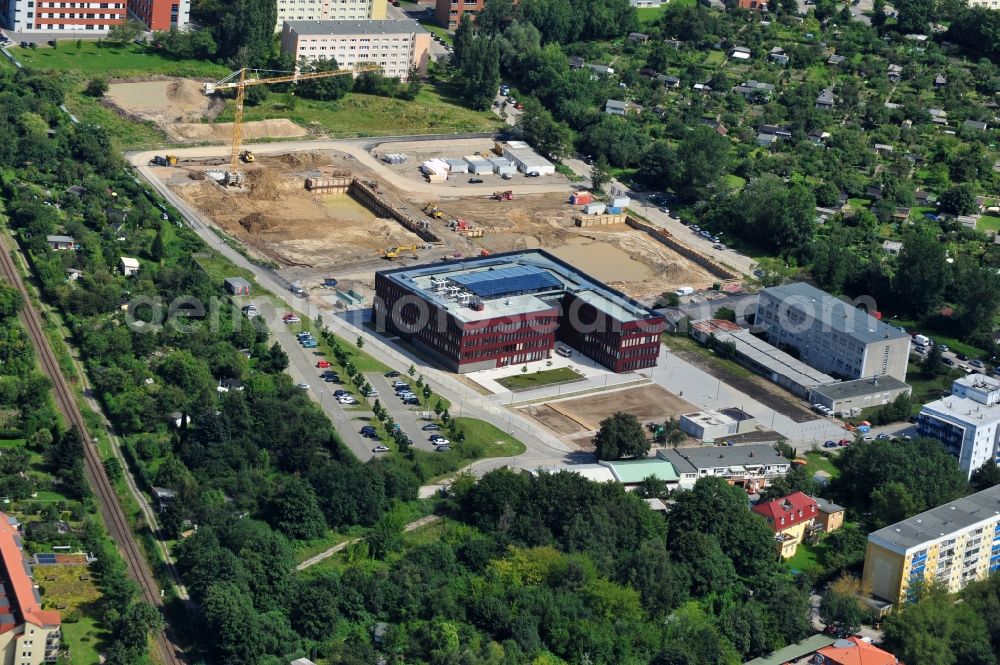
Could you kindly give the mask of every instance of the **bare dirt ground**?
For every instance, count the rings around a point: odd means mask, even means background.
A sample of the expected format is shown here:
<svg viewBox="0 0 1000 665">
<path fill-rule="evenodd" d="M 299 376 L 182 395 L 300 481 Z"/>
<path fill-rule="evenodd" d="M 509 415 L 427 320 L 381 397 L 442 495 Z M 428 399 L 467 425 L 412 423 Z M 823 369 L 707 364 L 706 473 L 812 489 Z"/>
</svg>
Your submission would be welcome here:
<svg viewBox="0 0 1000 665">
<path fill-rule="evenodd" d="M 232 124 L 204 122 L 213 120 L 224 108 L 224 102 L 220 99 L 203 95 L 201 82 L 189 79 L 165 79 L 157 80 L 111 83 L 105 99 L 108 105 L 126 117 L 141 121 L 152 121 L 176 141 L 226 141 L 232 137 Z M 306 136 L 306 130 L 286 119 L 244 122 L 243 136 L 247 140 Z"/>
<path fill-rule="evenodd" d="M 580 208 L 569 205 L 562 193 L 517 196 L 513 201 L 496 202 L 487 196 L 440 201 L 437 205 L 448 217 L 461 217 L 484 227 L 487 232 L 476 243 L 492 252 L 498 252 L 532 248 L 543 248 L 594 277 L 634 297 L 643 298 L 655 297 L 664 291 L 684 286 L 710 285 L 715 279 L 707 271 L 643 233 L 623 225 L 581 228 L 574 226 L 573 216 L 580 213 Z"/>
<path fill-rule="evenodd" d="M 326 155 L 304 153 L 262 158 L 246 170 L 247 187 L 243 191 L 223 188 L 210 180 L 198 179 L 208 167 L 189 167 L 174 169 L 170 184 L 177 193 L 204 213 L 224 230 L 264 255 L 286 266 L 308 266 L 325 269 L 361 262 L 378 263 L 382 248 L 422 244 L 421 239 L 394 220 L 379 218 L 346 194 L 312 195 L 303 188 L 306 174 L 345 175 L 344 162 L 337 162 Z"/>
<path fill-rule="evenodd" d="M 590 395 L 584 397 L 525 407 L 520 410 L 557 433 L 573 437 L 593 434 L 598 429 L 601 421 L 619 411 L 634 414 L 641 422 L 663 422 L 668 418 L 695 411 L 699 408 L 657 385 L 647 385 L 641 387 Z"/>
</svg>

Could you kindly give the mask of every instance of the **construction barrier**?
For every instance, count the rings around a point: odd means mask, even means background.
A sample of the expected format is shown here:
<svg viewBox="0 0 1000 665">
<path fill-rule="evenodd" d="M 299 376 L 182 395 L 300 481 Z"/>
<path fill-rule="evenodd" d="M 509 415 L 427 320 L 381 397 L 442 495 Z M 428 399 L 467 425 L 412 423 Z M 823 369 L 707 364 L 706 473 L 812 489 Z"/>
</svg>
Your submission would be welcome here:
<svg viewBox="0 0 1000 665">
<path fill-rule="evenodd" d="M 433 233 L 427 220 L 421 219 L 417 220 L 411 217 L 391 204 L 369 185 L 355 178 L 351 182 L 348 191 L 356 200 L 380 217 L 392 218 L 427 242 L 441 242 L 440 238 Z"/>
<path fill-rule="evenodd" d="M 704 254 L 683 243 L 666 231 L 647 222 L 627 215 L 625 223 L 635 229 L 644 232 L 681 255 L 697 264 L 722 281 L 741 280 L 740 275 L 731 271 Z"/>
<path fill-rule="evenodd" d="M 305 179 L 305 187 L 308 191 L 319 194 L 326 194 L 347 193 L 353 180 L 351 177 L 321 177 L 317 178 L 309 177 Z"/>
<path fill-rule="evenodd" d="M 620 225 L 626 223 L 626 214 L 598 214 L 596 215 L 574 216 L 574 222 L 576 226 L 584 228 L 595 226 Z"/>
</svg>

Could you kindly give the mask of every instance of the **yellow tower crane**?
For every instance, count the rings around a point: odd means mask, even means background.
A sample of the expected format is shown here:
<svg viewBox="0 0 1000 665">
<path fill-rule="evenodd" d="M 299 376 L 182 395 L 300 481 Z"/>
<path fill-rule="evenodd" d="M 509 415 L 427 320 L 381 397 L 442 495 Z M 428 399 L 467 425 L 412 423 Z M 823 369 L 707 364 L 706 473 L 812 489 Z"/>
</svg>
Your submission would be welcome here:
<svg viewBox="0 0 1000 665">
<path fill-rule="evenodd" d="M 379 70 L 377 66 L 361 66 L 353 69 L 310 72 L 304 72 L 297 69 L 295 72 L 279 72 L 246 68 L 242 68 L 216 83 L 204 83 L 204 91 L 205 95 L 211 95 L 220 90 L 236 89 L 236 102 L 234 115 L 230 167 L 227 177 L 227 184 L 238 184 L 240 180 L 238 165 L 241 158 L 248 162 L 254 161 L 253 153 L 247 150 L 241 151 L 243 114 L 245 91 L 247 86 L 296 82 L 345 75 L 353 75 L 359 73 Z"/>
</svg>

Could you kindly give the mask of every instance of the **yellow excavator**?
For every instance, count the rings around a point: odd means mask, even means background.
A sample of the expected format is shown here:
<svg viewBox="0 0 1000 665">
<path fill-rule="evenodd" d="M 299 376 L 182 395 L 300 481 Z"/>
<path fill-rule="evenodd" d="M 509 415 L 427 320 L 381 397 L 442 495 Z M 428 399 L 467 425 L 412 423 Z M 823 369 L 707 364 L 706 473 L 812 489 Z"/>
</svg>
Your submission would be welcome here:
<svg viewBox="0 0 1000 665">
<path fill-rule="evenodd" d="M 418 245 L 410 245 L 406 246 L 401 246 L 384 249 L 383 254 L 384 258 L 392 260 L 398 257 L 401 253 L 408 252 L 413 252 L 415 256 Z"/>
<path fill-rule="evenodd" d="M 438 209 L 437 205 L 428 203 L 424 208 L 423 211 L 429 216 L 435 219 L 440 219 L 444 216 L 442 212 Z"/>
<path fill-rule="evenodd" d="M 255 156 L 253 152 L 249 150 L 242 150 L 239 155 L 239 157 L 242 161 L 246 163 L 250 163 L 255 161 Z"/>
</svg>

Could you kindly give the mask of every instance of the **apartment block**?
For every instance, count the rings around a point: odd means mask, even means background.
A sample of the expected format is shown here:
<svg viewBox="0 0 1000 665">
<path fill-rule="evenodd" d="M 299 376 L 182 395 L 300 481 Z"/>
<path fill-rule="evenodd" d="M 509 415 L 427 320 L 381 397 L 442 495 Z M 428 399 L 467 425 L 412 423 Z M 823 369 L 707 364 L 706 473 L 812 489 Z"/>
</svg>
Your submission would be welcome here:
<svg viewBox="0 0 1000 665">
<path fill-rule="evenodd" d="M 285 21 L 281 36 L 281 53 L 292 55 L 296 61 L 310 61 L 322 58 L 333 58 L 342 69 L 353 69 L 363 64 L 374 64 L 379 66 L 386 77 L 405 79 L 411 67 L 416 67 L 421 74 L 426 74 L 428 64 L 431 39 L 430 34 L 414 20 L 316 20 L 312 21 Z"/>
<path fill-rule="evenodd" d="M 951 396 L 931 402 L 923 406 L 917 420 L 919 435 L 938 439 L 945 445 L 951 454 L 958 458 L 960 468 L 969 476 L 977 469 L 991 459 L 1000 461 L 1000 380 L 976 373 L 954 380 Z"/>
<path fill-rule="evenodd" d="M 190 21 L 190 0 L 132 0 L 129 5 L 129 9 L 132 14 L 146 25 L 149 30 L 156 31 L 167 31 L 172 28 L 185 29 Z"/>
<path fill-rule="evenodd" d="M 442 26 L 452 30 L 456 29 L 460 21 L 463 14 L 468 13 L 475 17 L 482 9 L 486 0 L 436 0 L 435 7 L 435 17 L 438 23 Z"/>
<path fill-rule="evenodd" d="M 23 553 L 16 519 L 0 512 L 0 585 L 0 658 L 5 665 L 38 665 L 57 662 L 61 639 L 60 616 L 57 611 L 41 609 L 40 595 L 32 577 L 32 569 Z"/>
<path fill-rule="evenodd" d="M 105 32 L 114 25 L 122 23 L 126 18 L 128 8 L 126 0 L 115 2 L 76 2 L 44 0 L 0 0 L 0 27 L 16 32 L 78 32 Z"/>
<path fill-rule="evenodd" d="M 350 20 L 383 20 L 387 18 L 387 0 L 276 0 L 277 6 L 277 18 L 276 31 L 281 31 L 284 22 L 289 21 Z"/>
<path fill-rule="evenodd" d="M 940 506 L 869 534 L 862 579 L 875 596 L 894 603 L 912 600 L 921 586 L 932 582 L 955 593 L 974 580 L 982 579 L 1000 569 L 1000 485 Z"/>
<path fill-rule="evenodd" d="M 909 354 L 910 338 L 907 334 L 878 320 L 863 310 L 805 283 L 801 282 L 764 289 L 760 295 L 754 324 L 765 332 L 769 342 L 785 351 L 794 350 L 802 361 L 814 368 L 837 378 L 850 379 L 870 378 L 887 375 L 905 382 Z"/>
</svg>

